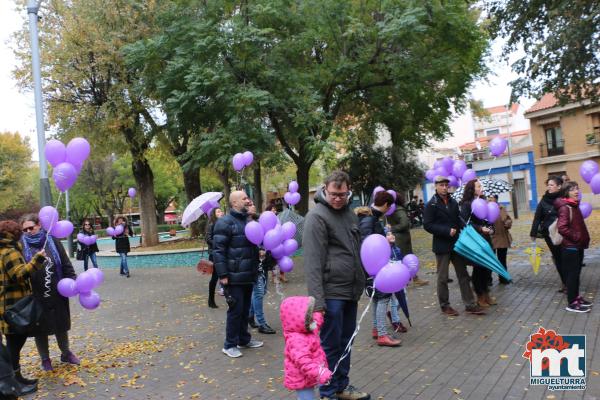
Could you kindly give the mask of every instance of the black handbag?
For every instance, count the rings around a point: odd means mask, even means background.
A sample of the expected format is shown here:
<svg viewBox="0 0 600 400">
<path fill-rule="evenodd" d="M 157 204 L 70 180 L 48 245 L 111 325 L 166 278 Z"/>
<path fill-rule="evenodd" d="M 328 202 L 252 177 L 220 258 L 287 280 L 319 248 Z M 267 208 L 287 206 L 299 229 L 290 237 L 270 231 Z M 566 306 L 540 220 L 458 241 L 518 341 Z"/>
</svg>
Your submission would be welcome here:
<svg viewBox="0 0 600 400">
<path fill-rule="evenodd" d="M 84 260 L 84 253 L 83 249 L 79 248 L 78 248 L 76 252 L 76 260 L 80 261 Z"/>
<path fill-rule="evenodd" d="M 43 306 L 39 300 L 33 295 L 29 295 L 22 298 L 9 308 L 5 310 L 4 319 L 13 331 L 18 334 L 25 335 L 29 337 L 35 336 L 42 333 L 42 326 Z"/>
</svg>

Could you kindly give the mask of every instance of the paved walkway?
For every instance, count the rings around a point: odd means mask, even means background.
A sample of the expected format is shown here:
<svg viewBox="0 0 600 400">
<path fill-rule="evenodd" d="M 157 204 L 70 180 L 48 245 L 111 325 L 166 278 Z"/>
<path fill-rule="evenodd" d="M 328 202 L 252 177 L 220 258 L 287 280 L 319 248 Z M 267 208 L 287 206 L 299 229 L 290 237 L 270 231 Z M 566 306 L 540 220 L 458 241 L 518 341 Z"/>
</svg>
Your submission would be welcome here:
<svg viewBox="0 0 600 400">
<path fill-rule="evenodd" d="M 515 283 L 504 288 L 494 284 L 493 291 L 499 302 L 484 318 L 466 315 L 450 318 L 442 315 L 437 304 L 434 285 L 409 289 L 408 296 L 413 326 L 402 336 L 403 346 L 399 348 L 380 348 L 370 339 L 371 318 L 369 313 L 364 321 L 353 350 L 351 378 L 353 384 L 372 393 L 373 399 L 579 399 L 600 399 L 600 303 L 591 313 L 579 315 L 564 312 L 565 300 L 557 291 L 557 277 L 554 268 L 544 264 L 536 277 L 522 257 L 513 257 L 510 268 Z M 40 392 L 27 398 L 130 399 L 294 399 L 293 395 L 282 386 L 282 361 L 283 345 L 277 307 L 280 297 L 271 289 L 266 307 L 269 323 L 279 331 L 277 335 L 255 335 L 266 342 L 264 348 L 244 351 L 243 358 L 232 360 L 222 354 L 225 309 L 223 299 L 218 297 L 219 310 L 206 308 L 206 291 L 208 277 L 199 275 L 193 268 L 134 269 L 130 279 L 120 277 L 116 269 L 106 269 L 106 280 L 100 290 L 103 301 L 99 309 L 91 311 L 84 310 L 72 299 L 73 327 L 71 334 L 72 349 L 84 359 L 81 368 L 68 367 L 55 362 L 58 368 L 54 373 L 40 373 L 31 341 L 26 346 L 25 369 L 41 378 Z M 529 363 L 522 356 L 524 345 L 540 326 L 556 330 L 561 334 L 586 334 L 588 389 L 584 392 L 549 392 L 542 387 L 529 385 Z M 600 281 L 600 251 L 589 251 L 582 277 L 582 291 L 590 298 L 596 297 Z M 284 285 L 285 295 L 305 294 L 301 261 L 297 260 L 297 268 L 289 275 L 290 283 Z M 456 281 L 450 285 L 452 305 L 463 311 Z M 421 278 L 435 280 L 433 271 L 425 269 Z M 55 360 L 59 354 L 55 344 L 51 351 Z M 367 303 L 362 300 L 361 311 Z"/>
</svg>

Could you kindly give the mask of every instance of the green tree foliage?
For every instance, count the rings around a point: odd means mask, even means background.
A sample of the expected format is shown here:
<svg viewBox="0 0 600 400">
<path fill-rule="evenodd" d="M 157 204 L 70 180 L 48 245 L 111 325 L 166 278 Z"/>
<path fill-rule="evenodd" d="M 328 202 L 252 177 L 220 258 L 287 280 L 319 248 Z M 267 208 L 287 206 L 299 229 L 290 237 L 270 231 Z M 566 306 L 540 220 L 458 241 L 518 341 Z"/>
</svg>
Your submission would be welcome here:
<svg viewBox="0 0 600 400">
<path fill-rule="evenodd" d="M 512 82 L 513 90 L 512 98 L 514 102 L 522 95 L 540 98 L 545 93 L 552 92 L 563 101 L 592 97 L 597 99 L 600 95 L 600 2 L 593 0 L 570 1 L 566 0 L 543 1 L 539 0 L 489 0 L 485 2 L 491 19 L 490 30 L 493 36 L 507 38 L 504 51 L 507 56 L 516 51 L 524 51 L 524 55 L 511 66 L 521 77 Z"/>
<path fill-rule="evenodd" d="M 17 133 L 5 132 L 0 132 L 0 213 L 14 217 L 13 211 L 30 211 L 33 205 L 33 200 L 39 197 L 34 194 L 35 187 L 33 183 L 35 179 L 33 172 L 38 172 L 33 167 L 31 159 L 32 150 L 27 139 Z"/>
<path fill-rule="evenodd" d="M 223 158 L 245 148 L 253 149 L 250 138 L 265 129 L 277 138 L 282 149 L 296 166 L 296 174 L 303 200 L 298 209 L 306 211 L 310 168 L 319 157 L 332 135 L 352 117 L 359 123 L 385 123 L 398 147 L 408 144 L 422 147 L 431 137 L 440 138 L 445 135 L 451 106 L 460 109 L 464 104 L 464 95 L 469 85 L 483 70 L 481 59 L 486 46 L 486 37 L 476 22 L 478 17 L 465 1 L 366 1 L 310 0 L 299 2 L 284 0 L 231 1 L 190 1 L 173 3 L 158 17 L 166 30 L 129 48 L 131 60 L 155 58 L 150 76 L 161 76 L 161 82 L 168 82 L 161 98 L 183 120 L 190 110 L 214 118 L 214 124 L 201 123 L 209 134 L 202 149 L 214 149 L 207 141 L 224 150 Z"/>
</svg>

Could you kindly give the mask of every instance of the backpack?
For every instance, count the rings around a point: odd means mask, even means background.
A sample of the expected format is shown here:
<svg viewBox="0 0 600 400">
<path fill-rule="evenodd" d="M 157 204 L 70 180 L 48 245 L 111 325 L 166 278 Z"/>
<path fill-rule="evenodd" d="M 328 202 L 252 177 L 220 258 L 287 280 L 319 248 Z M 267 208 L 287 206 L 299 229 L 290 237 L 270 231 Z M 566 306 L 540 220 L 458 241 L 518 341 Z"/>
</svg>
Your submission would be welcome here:
<svg viewBox="0 0 600 400">
<path fill-rule="evenodd" d="M 558 225 L 557 227 L 558 218 L 556 218 L 554 222 L 548 227 L 549 236 L 553 244 L 557 246 L 561 244 L 563 240 L 563 236 L 558 232 Z M 572 219 L 572 210 L 570 206 L 567 206 L 569 210 L 569 220 L 571 223 Z"/>
</svg>

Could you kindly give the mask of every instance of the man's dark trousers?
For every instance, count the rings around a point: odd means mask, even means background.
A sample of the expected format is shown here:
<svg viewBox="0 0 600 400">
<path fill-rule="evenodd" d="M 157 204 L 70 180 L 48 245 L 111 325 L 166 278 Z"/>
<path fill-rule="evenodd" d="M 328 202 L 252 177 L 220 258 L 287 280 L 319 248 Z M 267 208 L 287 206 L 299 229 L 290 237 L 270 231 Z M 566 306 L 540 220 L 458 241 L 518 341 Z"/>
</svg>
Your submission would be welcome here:
<svg viewBox="0 0 600 400">
<path fill-rule="evenodd" d="M 333 370 L 353 334 L 356 327 L 356 323 L 358 303 L 354 301 L 346 300 L 333 300 L 325 299 L 326 309 L 323 327 L 320 334 L 321 344 L 326 355 L 329 369 Z M 320 387 L 320 393 L 321 397 L 329 397 L 334 398 L 336 393 L 341 392 L 349 385 L 350 353 L 339 365 L 329 384 Z"/>
<path fill-rule="evenodd" d="M 229 306 L 227 311 L 226 332 L 226 337 L 224 345 L 225 349 L 247 344 L 251 340 L 251 336 L 248 330 L 248 318 L 251 300 L 253 285 L 227 285 L 228 294 L 235 299 L 235 306 Z"/>
</svg>

